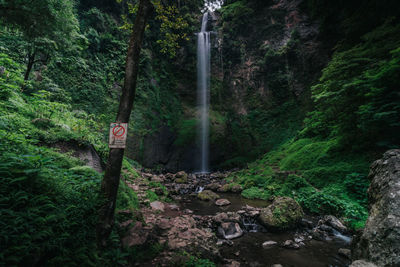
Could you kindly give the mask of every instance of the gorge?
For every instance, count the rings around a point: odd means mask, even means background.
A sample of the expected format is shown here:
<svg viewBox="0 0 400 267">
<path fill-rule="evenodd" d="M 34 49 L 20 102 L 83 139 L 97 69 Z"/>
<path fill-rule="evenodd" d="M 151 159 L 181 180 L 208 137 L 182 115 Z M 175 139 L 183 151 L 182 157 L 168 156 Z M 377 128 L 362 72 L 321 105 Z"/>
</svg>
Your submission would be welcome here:
<svg viewBox="0 0 400 267">
<path fill-rule="evenodd" d="M 375 266 L 393 267 L 399 264 L 399 224 L 398 203 L 400 127 L 400 32 L 399 1 L 259 0 L 231 0 L 219 1 L 185 0 L 174 1 L 146 0 L 151 11 L 147 23 L 142 22 L 137 5 L 145 0 L 99 1 L 89 0 L 2 0 L 0 7 L 0 266 L 206 266 Z M 125 68 L 130 36 L 136 37 L 132 27 L 137 19 L 146 25 L 140 53 L 135 56 L 140 69 L 131 89 L 135 94 L 125 150 L 120 177 L 116 176 L 113 192 L 117 194 L 116 203 L 109 205 L 113 219 L 106 225 L 112 232 L 100 249 L 94 228 L 103 222 L 98 215 L 105 196 L 100 191 L 109 153 L 108 140 L 110 123 L 114 123 L 125 82 Z"/>
</svg>

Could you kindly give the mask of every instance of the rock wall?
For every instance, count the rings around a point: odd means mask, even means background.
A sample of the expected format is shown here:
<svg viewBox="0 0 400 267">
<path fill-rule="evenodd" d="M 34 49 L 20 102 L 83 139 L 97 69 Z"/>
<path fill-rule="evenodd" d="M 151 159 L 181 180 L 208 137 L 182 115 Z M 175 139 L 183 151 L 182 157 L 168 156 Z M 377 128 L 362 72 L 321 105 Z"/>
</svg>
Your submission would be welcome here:
<svg viewBox="0 0 400 267">
<path fill-rule="evenodd" d="M 400 149 L 386 151 L 381 159 L 374 162 L 371 166 L 369 176 L 371 184 L 368 190 L 369 210 L 369 216 L 364 229 L 361 235 L 355 242 L 353 253 L 353 259 L 364 259 L 376 264 L 378 266 L 392 267 L 396 266 L 400 266 Z"/>
</svg>

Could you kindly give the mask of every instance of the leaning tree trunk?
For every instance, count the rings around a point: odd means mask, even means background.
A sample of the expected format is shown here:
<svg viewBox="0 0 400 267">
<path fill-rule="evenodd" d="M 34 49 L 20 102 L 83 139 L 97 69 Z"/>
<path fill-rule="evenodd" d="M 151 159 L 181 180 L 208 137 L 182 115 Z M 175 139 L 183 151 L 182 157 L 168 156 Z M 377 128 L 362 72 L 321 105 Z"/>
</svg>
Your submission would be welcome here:
<svg viewBox="0 0 400 267">
<path fill-rule="evenodd" d="M 139 57 L 145 29 L 147 21 L 152 9 L 152 5 L 150 0 L 140 0 L 139 7 L 131 35 L 128 50 L 126 61 L 124 85 L 117 115 L 116 122 L 123 123 L 128 123 L 133 105 L 135 94 L 138 70 L 139 66 Z M 104 177 L 101 186 L 101 192 L 105 198 L 105 201 L 100 209 L 100 220 L 97 229 L 97 242 L 100 247 L 106 246 L 108 238 L 112 230 L 114 223 L 114 215 L 117 195 L 124 152 L 124 149 L 116 148 L 110 148 L 109 155 Z"/>
</svg>

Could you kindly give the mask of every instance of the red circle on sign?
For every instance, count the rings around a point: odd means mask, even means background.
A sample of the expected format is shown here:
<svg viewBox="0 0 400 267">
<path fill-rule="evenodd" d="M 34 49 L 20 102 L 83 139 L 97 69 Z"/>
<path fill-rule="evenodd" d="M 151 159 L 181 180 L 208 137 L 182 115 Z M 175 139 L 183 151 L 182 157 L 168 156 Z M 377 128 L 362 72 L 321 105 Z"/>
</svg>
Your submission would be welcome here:
<svg viewBox="0 0 400 267">
<path fill-rule="evenodd" d="M 125 133 L 125 128 L 122 126 L 118 125 L 114 127 L 112 131 L 114 136 L 118 137 L 122 137 Z"/>
</svg>

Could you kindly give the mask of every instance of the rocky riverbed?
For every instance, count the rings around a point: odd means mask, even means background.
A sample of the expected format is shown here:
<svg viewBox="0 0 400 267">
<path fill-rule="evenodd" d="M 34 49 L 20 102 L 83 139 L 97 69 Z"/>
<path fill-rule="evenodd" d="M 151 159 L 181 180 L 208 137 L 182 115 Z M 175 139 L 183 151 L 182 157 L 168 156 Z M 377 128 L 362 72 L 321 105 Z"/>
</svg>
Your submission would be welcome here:
<svg viewBox="0 0 400 267">
<path fill-rule="evenodd" d="M 137 193 L 141 204 L 140 216 L 141 220 L 128 220 L 119 225 L 126 232 L 122 239 L 123 244 L 129 247 L 143 245 L 149 242 L 157 242 L 165 246 L 165 250 L 156 258 L 146 264 L 141 263 L 140 266 L 164 266 L 179 264 L 179 252 L 185 251 L 204 258 L 208 258 L 222 266 L 349 266 L 351 255 L 349 248 L 351 238 L 347 228 L 336 218 L 332 216 L 312 217 L 304 214 L 300 206 L 292 199 L 284 197 L 277 198 L 271 201 L 245 199 L 240 194 L 242 187 L 229 185 L 225 181 L 226 173 L 215 173 L 207 175 L 197 175 L 180 172 L 176 174 L 157 175 L 148 173 L 142 173 L 140 178 L 125 181 L 128 186 Z M 158 187 L 152 188 L 151 183 L 160 183 L 166 186 L 169 197 L 173 199 L 172 203 L 157 201 L 150 202 L 146 197 L 146 192 L 151 191 L 160 196 L 167 194 Z M 121 211 L 128 213 L 132 211 Z"/>
</svg>

